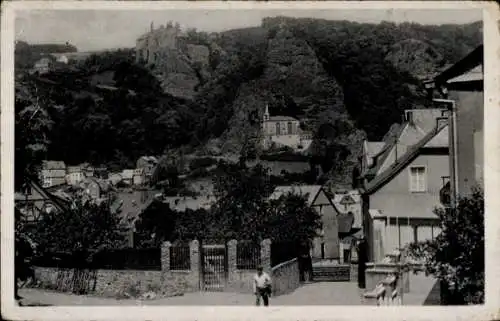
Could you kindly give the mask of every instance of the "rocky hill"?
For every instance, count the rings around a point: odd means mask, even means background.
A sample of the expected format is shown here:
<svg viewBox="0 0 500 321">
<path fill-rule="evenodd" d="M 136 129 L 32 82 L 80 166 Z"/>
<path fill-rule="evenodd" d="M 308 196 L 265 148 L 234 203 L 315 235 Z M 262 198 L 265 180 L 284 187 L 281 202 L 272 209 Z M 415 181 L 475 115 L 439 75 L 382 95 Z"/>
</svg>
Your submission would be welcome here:
<svg viewBox="0 0 500 321">
<path fill-rule="evenodd" d="M 363 138 L 380 139 L 393 123 L 399 123 L 403 109 L 427 105 L 426 97 L 420 86 L 420 78 L 460 59 L 482 42 L 481 24 L 432 26 L 413 24 L 361 24 L 352 22 L 276 17 L 264 19 L 261 26 L 210 34 L 193 30 L 181 31 L 177 26 L 169 25 L 155 29 L 138 39 L 134 55 L 115 54 L 90 57 L 81 73 L 49 75 L 45 77 L 64 86 L 46 92 L 47 98 L 67 107 L 52 113 L 57 120 L 52 138 L 51 158 L 78 161 L 133 163 L 138 156 L 146 154 L 161 154 L 165 148 L 215 153 L 240 153 L 255 145 L 259 138 L 259 125 L 266 102 L 272 115 L 287 115 L 305 119 L 316 138 L 313 143 L 314 159 L 324 167 L 334 181 L 346 181 L 359 152 L 360 142 Z M 96 79 L 109 79 L 106 93 L 96 85 Z M 78 90 L 68 88 L 73 83 L 78 83 Z M 89 94 L 82 98 L 82 85 Z M 58 136 L 71 137 L 72 143 Z M 83 123 L 89 135 L 82 133 Z"/>
</svg>

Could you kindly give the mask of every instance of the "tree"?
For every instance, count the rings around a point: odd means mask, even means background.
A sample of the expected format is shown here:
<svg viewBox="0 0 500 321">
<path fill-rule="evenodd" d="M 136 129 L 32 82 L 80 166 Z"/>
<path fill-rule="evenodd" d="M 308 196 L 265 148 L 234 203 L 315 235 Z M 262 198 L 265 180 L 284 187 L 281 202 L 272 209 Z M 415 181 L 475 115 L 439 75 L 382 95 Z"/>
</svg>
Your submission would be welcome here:
<svg viewBox="0 0 500 321">
<path fill-rule="evenodd" d="M 44 102 L 38 97 L 39 93 L 38 87 L 33 82 L 20 82 L 16 82 L 15 123 L 15 188 L 17 191 L 25 184 L 25 176 L 37 177 L 38 169 L 49 145 L 48 134 L 52 127 L 53 123 L 46 110 Z"/>
<path fill-rule="evenodd" d="M 263 231 L 262 238 L 270 238 L 274 241 L 293 242 L 297 244 L 305 243 L 315 237 L 322 226 L 321 216 L 316 210 L 309 206 L 306 199 L 303 195 L 290 194 L 283 195 L 278 199 L 268 201 L 266 215 L 262 215 L 260 224 Z"/>
<path fill-rule="evenodd" d="M 158 200 L 154 200 L 148 208 L 143 211 L 135 225 L 137 238 L 137 241 L 140 247 L 157 247 L 161 246 L 161 243 L 167 240 L 172 240 L 176 229 L 176 221 L 178 217 L 178 213 L 171 209 L 169 205 Z"/>
<path fill-rule="evenodd" d="M 435 212 L 440 220 L 440 226 L 442 231 L 435 240 L 417 243 L 409 245 L 409 253 L 414 258 L 424 260 L 427 273 L 431 274 L 441 281 L 442 291 L 442 299 L 445 304 L 479 304 L 484 303 L 484 196 L 481 190 L 475 189 L 471 196 L 460 199 L 456 209 L 436 209 Z"/>
<path fill-rule="evenodd" d="M 119 216 L 111 211 L 107 202 L 97 203 L 91 200 L 86 199 L 83 195 L 77 195 L 68 209 L 61 212 L 53 212 L 45 214 L 36 226 L 35 234 L 38 241 L 38 245 L 37 250 L 42 253 L 68 253 L 72 255 L 79 254 L 78 258 L 87 261 L 91 260 L 92 255 L 102 250 L 118 248 L 124 246 L 124 236 L 125 228 L 121 223 Z"/>
</svg>

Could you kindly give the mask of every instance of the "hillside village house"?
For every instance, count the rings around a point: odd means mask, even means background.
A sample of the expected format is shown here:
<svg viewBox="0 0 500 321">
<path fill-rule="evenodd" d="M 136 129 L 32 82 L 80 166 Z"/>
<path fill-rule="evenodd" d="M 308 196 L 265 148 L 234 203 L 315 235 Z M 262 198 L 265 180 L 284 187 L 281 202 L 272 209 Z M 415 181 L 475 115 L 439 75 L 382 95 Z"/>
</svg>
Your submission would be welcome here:
<svg viewBox="0 0 500 321">
<path fill-rule="evenodd" d="M 449 135 L 446 111 L 439 109 L 414 109 L 405 111 L 405 122 L 396 130 L 391 130 L 382 142 L 364 142 L 361 160 L 362 208 L 364 220 L 363 228 L 369 247 L 369 260 L 376 261 L 382 259 L 386 254 L 411 242 L 422 241 L 435 238 L 439 232 L 439 218 L 433 213 L 433 209 L 440 206 L 440 193 L 449 180 L 449 157 L 448 147 Z"/>
<path fill-rule="evenodd" d="M 158 163 L 158 158 L 153 156 L 143 156 L 138 159 L 138 160 L 136 164 L 136 168 L 139 169 L 143 169 L 144 174 L 145 178 L 145 183 L 149 182 L 153 174 L 154 170 Z"/>
<path fill-rule="evenodd" d="M 104 166 L 98 166 L 93 169 L 93 176 L 94 176 L 101 179 L 108 179 L 109 173 L 108 168 Z"/>
<path fill-rule="evenodd" d="M 86 196 L 87 194 L 91 200 L 100 201 L 107 196 L 107 193 L 111 191 L 111 185 L 104 180 L 92 177 L 88 177 L 80 182 L 80 187 L 83 191 Z"/>
<path fill-rule="evenodd" d="M 455 104 L 456 118 L 456 153 L 450 153 L 450 161 L 453 165 L 452 155 L 456 155 L 456 177 L 452 186 L 456 191 L 456 195 L 465 196 L 471 192 L 471 188 L 477 185 L 483 188 L 484 148 L 484 104 L 483 81 L 484 72 L 483 59 L 483 46 L 481 45 L 464 58 L 441 73 L 427 83 L 429 91 L 431 96 L 437 91 Z"/>
<path fill-rule="evenodd" d="M 134 169 L 125 169 L 121 172 L 122 182 L 128 185 L 133 185 L 134 171 Z"/>
<path fill-rule="evenodd" d="M 28 179 L 24 187 L 21 192 L 15 192 L 15 206 L 22 215 L 22 219 L 26 222 L 31 223 L 37 222 L 41 218 L 44 213 L 50 213 L 53 211 L 62 211 L 66 209 L 68 205 L 66 201 L 52 194 L 34 180 Z"/>
<path fill-rule="evenodd" d="M 88 163 L 83 163 L 79 165 L 82 172 L 85 178 L 86 177 L 93 177 L 94 175 L 94 167 Z"/>
<path fill-rule="evenodd" d="M 347 215 L 352 212 L 353 217 L 353 221 L 352 226 L 348 226 L 351 228 L 361 229 L 362 227 L 363 220 L 361 208 L 361 196 L 358 190 L 339 190 L 332 192 L 333 196 L 332 200 L 338 211 L 340 215 Z M 348 228 L 340 228 L 339 232 L 341 233 Z M 349 230 L 345 231 L 349 233 Z"/>
<path fill-rule="evenodd" d="M 285 146 L 301 151 L 307 150 L 312 142 L 311 136 L 301 130 L 299 120 L 288 116 L 270 116 L 267 104 L 265 110 L 263 117 L 262 126 L 263 137 L 262 142 L 264 149 L 268 149 L 275 145 L 278 147 Z"/>
<path fill-rule="evenodd" d="M 307 203 L 321 215 L 323 225 L 323 229 L 319 233 L 320 236 L 316 237 L 313 241 L 311 252 L 313 259 L 330 259 L 335 260 L 340 258 L 339 243 L 338 217 L 339 213 L 328 194 L 324 190 L 322 186 L 318 185 L 298 185 L 296 186 L 278 186 L 274 191 L 270 197 L 270 199 L 278 199 L 282 196 L 290 194 L 298 195 L 307 197 Z"/>
<path fill-rule="evenodd" d="M 66 173 L 67 169 L 65 163 L 61 161 L 42 161 L 42 169 L 40 173 L 40 179 L 43 187 L 49 187 L 57 185 L 66 184 Z"/>
<path fill-rule="evenodd" d="M 76 185 L 80 182 L 86 177 L 84 172 L 81 167 L 82 166 L 68 166 L 67 169 L 66 179 L 66 183 L 69 185 Z"/>
<path fill-rule="evenodd" d="M 135 170 L 134 168 L 133 181 L 133 185 L 138 186 L 140 186 L 146 183 L 146 178 L 145 169 L 143 168 L 136 168 Z"/>
<path fill-rule="evenodd" d="M 119 215 L 121 223 L 125 225 L 128 229 L 129 233 L 127 236 L 128 242 L 130 247 L 134 247 L 135 222 L 139 219 L 141 213 L 151 205 L 156 195 L 161 191 L 151 190 L 143 190 L 139 191 L 130 189 L 128 190 L 124 190 L 116 193 L 116 199 L 111 205 L 111 212 Z"/>
<path fill-rule="evenodd" d="M 35 62 L 35 63 L 30 73 L 42 75 L 48 73 L 51 69 L 54 63 L 55 58 L 44 57 Z"/>
</svg>

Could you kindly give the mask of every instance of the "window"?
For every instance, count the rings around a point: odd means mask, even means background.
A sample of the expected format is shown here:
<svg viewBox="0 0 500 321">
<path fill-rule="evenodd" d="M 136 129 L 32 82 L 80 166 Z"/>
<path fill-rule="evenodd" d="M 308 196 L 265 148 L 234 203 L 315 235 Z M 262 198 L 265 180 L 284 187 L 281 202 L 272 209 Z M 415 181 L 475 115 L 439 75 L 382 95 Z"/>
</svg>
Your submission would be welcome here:
<svg viewBox="0 0 500 321">
<path fill-rule="evenodd" d="M 52 179 L 50 178 L 45 177 L 43 180 L 43 187 L 48 187 L 52 186 Z"/>
<path fill-rule="evenodd" d="M 410 192 L 425 192 L 426 190 L 426 168 L 423 166 L 412 166 L 414 167 L 410 167 L 410 187 L 409 185 Z"/>
<path fill-rule="evenodd" d="M 292 122 L 288 122 L 287 127 L 288 125 L 288 135 L 292 135 L 293 133 L 293 127 Z"/>
<path fill-rule="evenodd" d="M 279 135 L 277 136 L 281 135 L 280 130 L 280 124 L 278 123 L 276 123 L 276 135 Z"/>
</svg>

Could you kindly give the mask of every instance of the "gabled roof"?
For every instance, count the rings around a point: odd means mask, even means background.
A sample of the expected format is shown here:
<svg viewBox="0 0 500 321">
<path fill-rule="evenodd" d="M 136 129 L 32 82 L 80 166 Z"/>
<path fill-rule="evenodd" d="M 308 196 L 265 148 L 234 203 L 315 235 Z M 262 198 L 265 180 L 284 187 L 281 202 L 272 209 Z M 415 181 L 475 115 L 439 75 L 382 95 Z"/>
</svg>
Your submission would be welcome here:
<svg viewBox="0 0 500 321">
<path fill-rule="evenodd" d="M 66 170 L 66 164 L 62 161 L 43 161 L 42 164 L 42 168 L 47 170 L 56 169 L 62 169 Z"/>
<path fill-rule="evenodd" d="M 134 169 L 126 169 L 122 171 L 121 175 L 123 179 L 132 179 L 134 175 Z"/>
<path fill-rule="evenodd" d="M 484 55 L 483 49 L 483 45 L 480 45 L 465 57 L 435 77 L 434 80 L 435 83 L 445 83 L 451 79 L 463 74 L 469 71 L 475 67 L 483 63 Z"/>
<path fill-rule="evenodd" d="M 483 67 L 484 66 L 480 65 L 463 74 L 457 76 L 448 80 L 447 83 L 452 84 L 457 83 L 470 82 L 479 81 L 483 81 L 484 77 L 483 72 Z"/>
<path fill-rule="evenodd" d="M 437 119 L 442 116 L 442 109 L 438 108 L 430 108 L 426 109 L 414 109 L 405 111 L 412 114 L 411 121 L 406 121 L 402 124 L 398 126 L 393 125 L 383 139 L 384 145 L 382 149 L 376 154 L 370 157 L 376 158 L 375 164 L 361 175 L 366 176 L 375 176 L 379 175 L 392 165 L 397 157 L 398 160 L 405 155 L 410 148 L 422 140 L 428 133 L 433 132 L 436 126 Z M 365 150 L 365 157 L 367 157 L 367 150 Z M 371 145 L 372 147 L 380 147 L 376 145 Z"/>
<path fill-rule="evenodd" d="M 444 129 L 449 126 L 445 125 L 440 127 L 437 127 L 423 138 L 422 140 L 410 148 L 404 156 L 394 163 L 387 169 L 378 175 L 371 181 L 365 186 L 364 194 L 371 194 L 376 191 L 383 186 L 415 159 L 420 153 L 422 148 L 426 146 L 432 139 L 440 134 Z"/>
<path fill-rule="evenodd" d="M 27 178 L 27 183 L 43 198 L 41 199 L 50 200 L 57 209 L 61 211 L 67 210 L 68 205 L 66 201 L 49 192 L 39 184 L 36 180 L 31 178 Z M 15 201 L 21 202 L 26 201 L 26 197 L 23 193 L 15 192 Z M 38 198 L 34 199 L 28 195 L 28 201 L 32 201 L 39 200 Z"/>
<path fill-rule="evenodd" d="M 356 202 L 350 194 L 347 194 L 343 196 L 339 203 L 340 204 L 344 205 L 348 205 L 355 204 Z"/>
<path fill-rule="evenodd" d="M 366 155 L 370 157 L 374 157 L 375 156 L 381 152 L 385 145 L 385 142 L 373 142 L 365 141 Z"/>
</svg>

